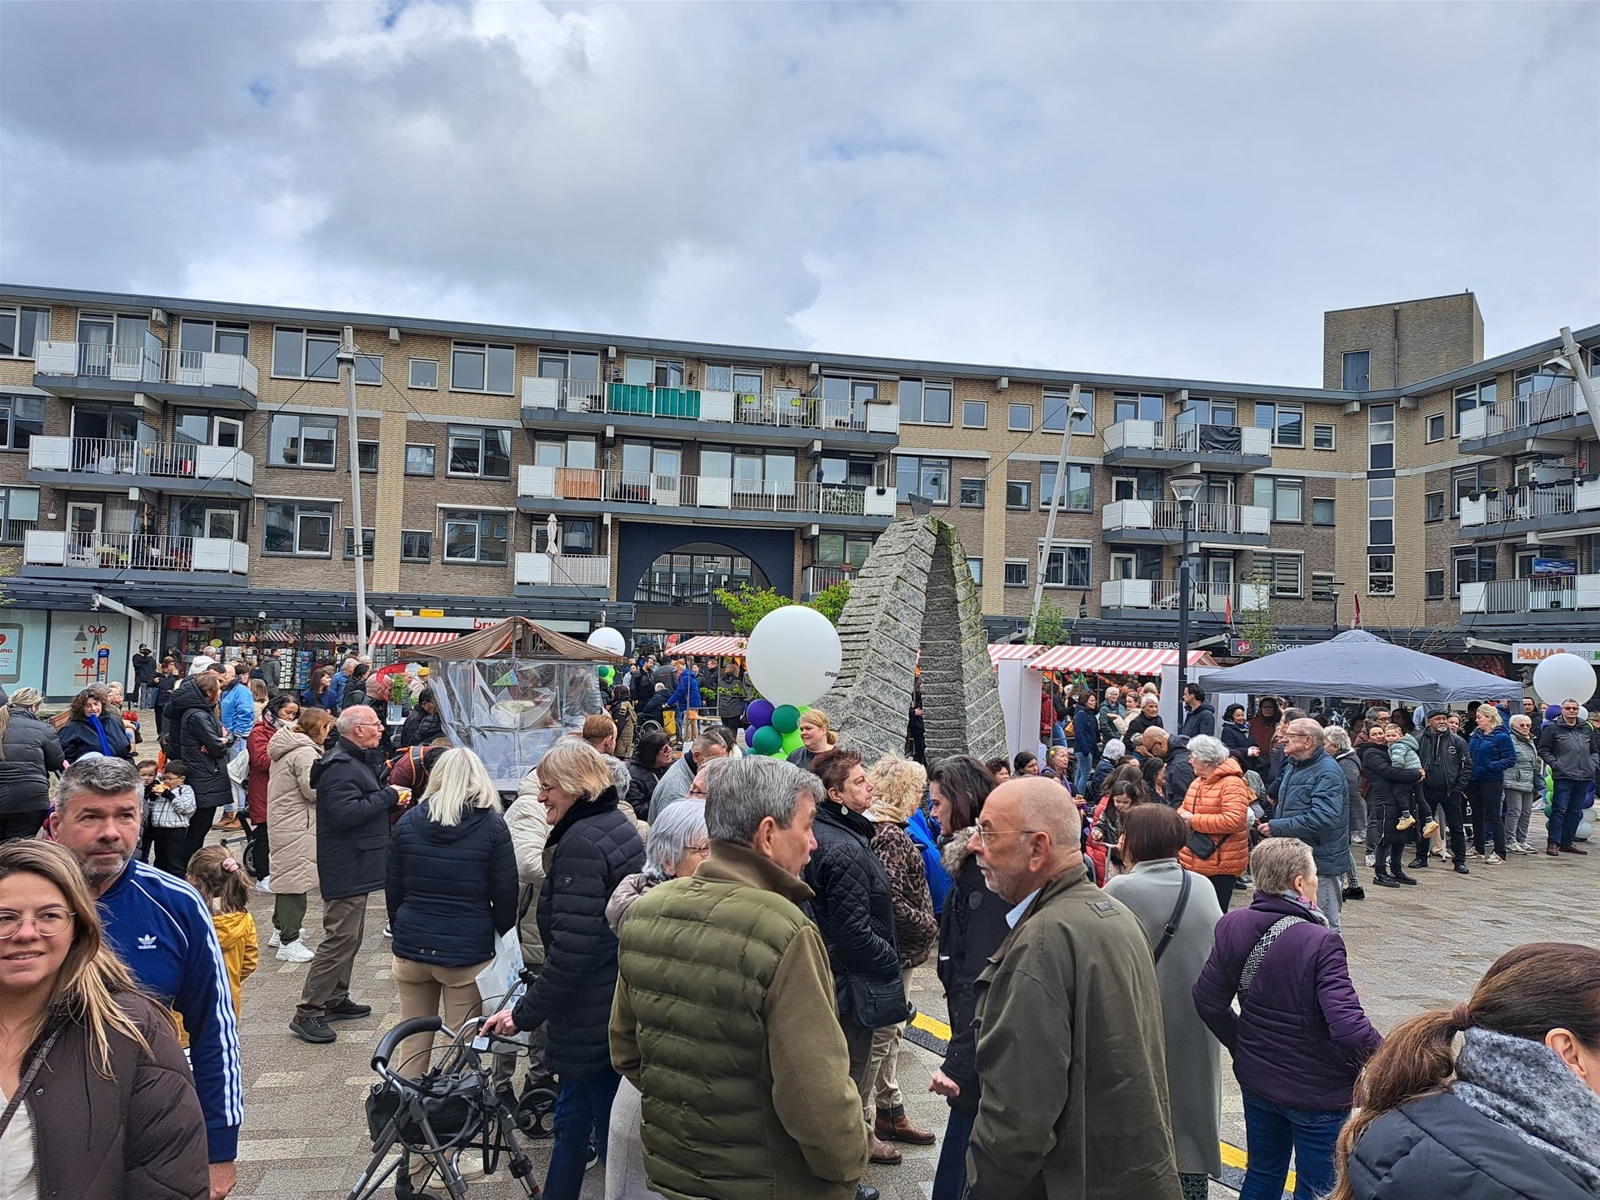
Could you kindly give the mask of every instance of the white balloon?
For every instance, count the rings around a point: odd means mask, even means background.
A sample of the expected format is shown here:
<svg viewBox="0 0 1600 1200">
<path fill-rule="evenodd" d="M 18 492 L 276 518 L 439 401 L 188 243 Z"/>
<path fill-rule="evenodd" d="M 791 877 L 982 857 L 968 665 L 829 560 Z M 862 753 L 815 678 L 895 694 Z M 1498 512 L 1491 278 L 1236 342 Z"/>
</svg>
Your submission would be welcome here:
<svg viewBox="0 0 1600 1200">
<path fill-rule="evenodd" d="M 587 644 L 620 656 L 626 652 L 626 641 L 620 631 L 609 627 L 601 627 L 594 630 L 587 638 Z"/>
<path fill-rule="evenodd" d="M 1592 829 L 1592 825 L 1589 819 L 1586 817 L 1581 819 L 1575 834 L 1575 838 L 1581 838 L 1586 839 L 1590 836 Z"/>
<path fill-rule="evenodd" d="M 823 696 L 837 679 L 842 659 L 842 649 L 836 628 L 819 612 L 803 605 L 791 605 L 772 611 L 757 624 L 746 642 L 746 666 L 751 679 L 763 697 L 775 705 L 789 704 L 798 707 L 812 704 Z"/>
<path fill-rule="evenodd" d="M 1580 721 L 1587 721 L 1589 718 L 1589 711 L 1586 706 L 1580 705 L 1579 716 Z"/>
<path fill-rule="evenodd" d="M 1590 663 L 1575 655 L 1567 653 L 1557 653 L 1546 658 L 1537 665 L 1533 677 L 1533 686 L 1540 699 L 1546 704 L 1559 704 L 1570 698 L 1583 703 L 1595 694 L 1596 686 L 1595 672 Z"/>
</svg>

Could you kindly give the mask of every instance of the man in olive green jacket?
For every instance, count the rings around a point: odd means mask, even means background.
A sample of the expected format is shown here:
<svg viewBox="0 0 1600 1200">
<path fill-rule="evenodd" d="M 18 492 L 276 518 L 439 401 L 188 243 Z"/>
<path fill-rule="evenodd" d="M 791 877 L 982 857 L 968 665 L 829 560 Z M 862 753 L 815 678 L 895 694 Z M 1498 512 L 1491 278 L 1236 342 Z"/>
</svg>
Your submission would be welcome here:
<svg viewBox="0 0 1600 1200">
<path fill-rule="evenodd" d="M 976 981 L 977 1064 L 982 1094 L 969 1146 L 967 1200 L 1181 1200 L 1170 1118 L 1160 991 L 1149 946 L 1137 917 L 1088 881 L 1079 847 L 1079 818 L 1069 798 L 1054 780 L 1031 778 L 1004 783 L 986 800 L 974 845 L 989 888 L 1014 906 L 1007 918 L 1014 928 Z"/>
<path fill-rule="evenodd" d="M 737 759 L 710 779 L 705 813 L 712 853 L 691 878 L 672 880 L 653 888 L 635 903 L 621 932 L 618 980 L 610 1026 L 612 1064 L 641 1091 L 643 1156 L 650 1186 L 669 1200 L 852 1200 L 867 1162 L 868 1133 L 834 1006 L 833 980 L 821 934 L 797 906 L 813 894 L 797 876 L 815 848 L 810 825 L 822 791 L 815 776 L 772 758 Z"/>
</svg>

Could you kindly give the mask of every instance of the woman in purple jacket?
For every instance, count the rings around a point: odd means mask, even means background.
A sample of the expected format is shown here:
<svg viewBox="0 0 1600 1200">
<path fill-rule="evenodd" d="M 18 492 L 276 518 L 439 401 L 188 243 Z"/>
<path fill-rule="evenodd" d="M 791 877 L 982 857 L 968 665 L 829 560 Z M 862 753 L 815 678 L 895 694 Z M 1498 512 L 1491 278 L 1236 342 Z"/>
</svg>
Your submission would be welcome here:
<svg viewBox="0 0 1600 1200">
<path fill-rule="evenodd" d="M 1249 864 L 1257 888 L 1251 907 L 1226 914 L 1215 928 L 1215 946 L 1192 991 L 1197 1012 L 1230 1054 L 1243 1097 L 1249 1161 L 1240 1200 L 1280 1200 L 1293 1151 L 1297 1176 L 1295 1200 L 1325 1195 L 1335 1186 L 1334 1150 L 1337 1136 L 1351 1109 L 1354 1085 L 1365 1062 L 1382 1041 L 1365 1014 L 1348 974 L 1345 945 L 1314 904 L 1318 881 L 1310 847 L 1295 838 L 1270 838 L 1257 845 Z"/>
</svg>

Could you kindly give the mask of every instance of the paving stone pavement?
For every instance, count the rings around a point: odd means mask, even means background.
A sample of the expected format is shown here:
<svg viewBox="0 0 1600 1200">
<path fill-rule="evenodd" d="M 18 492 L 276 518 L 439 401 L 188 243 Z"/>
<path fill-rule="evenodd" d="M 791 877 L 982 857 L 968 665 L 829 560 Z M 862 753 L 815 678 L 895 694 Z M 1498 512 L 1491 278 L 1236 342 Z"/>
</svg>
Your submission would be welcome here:
<svg viewBox="0 0 1600 1200">
<path fill-rule="evenodd" d="M 271 933 L 271 897 L 256 892 L 251 901 L 263 944 L 260 970 L 244 984 L 242 1038 L 246 1103 L 236 1196 L 337 1200 L 347 1195 L 369 1153 L 362 1099 L 374 1078 L 367 1061 L 378 1036 L 398 1021 L 380 893 L 372 898 L 367 917 L 368 936 L 356 969 L 353 996 L 375 1008 L 372 1019 L 337 1024 L 338 1042 L 329 1046 L 307 1046 L 286 1029 L 307 970 L 304 965 L 279 962 L 264 944 Z M 1600 888 L 1600 842 L 1591 858 L 1516 856 L 1505 866 L 1474 865 L 1468 878 L 1436 866 L 1420 873 L 1421 885 L 1394 892 L 1368 886 L 1368 899 L 1345 907 L 1345 931 L 1354 981 L 1370 1016 L 1382 1031 L 1427 1007 L 1452 1006 L 1464 998 L 1497 954 L 1515 945 L 1534 940 L 1600 941 L 1592 914 Z M 937 1058 L 906 1042 L 899 1061 L 899 1078 L 913 1122 L 942 1132 L 946 1108 L 926 1091 Z M 864 1181 L 881 1189 L 886 1200 L 927 1200 L 939 1150 L 907 1147 L 903 1166 L 870 1169 Z M 920 1010 L 942 1020 L 947 1012 L 931 963 L 917 972 L 914 995 Z M 1240 1099 L 1230 1074 L 1225 1074 L 1224 1140 L 1244 1146 Z M 504 1172 L 469 1186 L 475 1200 L 506 1200 L 523 1194 Z M 585 1181 L 584 1200 L 604 1197 L 603 1172 L 596 1168 Z M 306 927 L 312 945 L 318 940 L 321 907 L 314 896 Z M 531 1143 L 538 1178 L 543 1179 L 550 1142 Z M 1214 1197 L 1233 1194 L 1213 1183 Z"/>
</svg>

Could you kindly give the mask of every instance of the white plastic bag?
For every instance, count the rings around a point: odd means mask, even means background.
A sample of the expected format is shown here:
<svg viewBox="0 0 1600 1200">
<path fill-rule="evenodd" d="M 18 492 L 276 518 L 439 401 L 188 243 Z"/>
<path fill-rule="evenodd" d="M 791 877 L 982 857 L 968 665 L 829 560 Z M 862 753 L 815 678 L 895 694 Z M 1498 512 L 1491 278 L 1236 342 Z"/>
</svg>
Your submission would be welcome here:
<svg viewBox="0 0 1600 1200">
<path fill-rule="evenodd" d="M 513 1007 L 525 990 L 520 978 L 523 962 L 517 926 L 497 938 L 495 956 L 478 974 L 475 980 L 486 1017 L 506 1008 Z M 528 1031 L 520 1031 L 512 1036 L 499 1035 L 500 1040 L 513 1041 L 526 1045 L 528 1041 Z M 486 1050 L 487 1042 L 477 1048 Z"/>
</svg>

